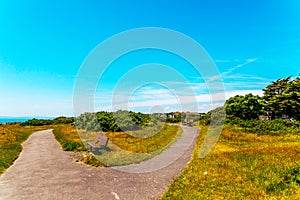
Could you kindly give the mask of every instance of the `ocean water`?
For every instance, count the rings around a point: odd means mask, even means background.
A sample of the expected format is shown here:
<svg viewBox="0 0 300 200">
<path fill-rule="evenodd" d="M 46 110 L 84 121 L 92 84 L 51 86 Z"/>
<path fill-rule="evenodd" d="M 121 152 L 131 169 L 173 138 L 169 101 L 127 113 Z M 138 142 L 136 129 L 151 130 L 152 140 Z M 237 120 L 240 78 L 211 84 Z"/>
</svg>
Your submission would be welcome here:
<svg viewBox="0 0 300 200">
<path fill-rule="evenodd" d="M 16 117 L 12 118 L 8 118 L 4 117 L 5 118 L 0 117 L 0 123 L 4 123 L 19 122 L 24 122 L 30 119 L 33 119 L 31 118 L 22 118 L 24 117 L 20 118 Z"/>
<path fill-rule="evenodd" d="M 53 118 L 45 117 L 0 117 L 0 123 L 5 123 L 20 122 L 24 122 L 33 118 L 42 119 L 51 119 Z"/>
</svg>

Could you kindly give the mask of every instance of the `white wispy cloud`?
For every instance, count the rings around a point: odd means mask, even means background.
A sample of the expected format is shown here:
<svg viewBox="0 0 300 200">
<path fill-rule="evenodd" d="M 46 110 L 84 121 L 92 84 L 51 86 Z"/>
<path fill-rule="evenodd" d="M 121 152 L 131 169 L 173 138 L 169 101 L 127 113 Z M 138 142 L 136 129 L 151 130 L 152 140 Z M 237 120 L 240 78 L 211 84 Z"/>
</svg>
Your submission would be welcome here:
<svg viewBox="0 0 300 200">
<path fill-rule="evenodd" d="M 224 77 L 229 74 L 238 69 L 246 65 L 256 62 L 258 59 L 259 58 L 250 58 L 248 59 L 247 59 L 241 63 L 236 65 L 232 67 L 226 71 L 222 73 L 222 77 Z"/>
<path fill-rule="evenodd" d="M 216 63 L 228 63 L 233 61 L 230 60 L 223 60 L 219 59 L 221 60 L 215 60 Z"/>
</svg>

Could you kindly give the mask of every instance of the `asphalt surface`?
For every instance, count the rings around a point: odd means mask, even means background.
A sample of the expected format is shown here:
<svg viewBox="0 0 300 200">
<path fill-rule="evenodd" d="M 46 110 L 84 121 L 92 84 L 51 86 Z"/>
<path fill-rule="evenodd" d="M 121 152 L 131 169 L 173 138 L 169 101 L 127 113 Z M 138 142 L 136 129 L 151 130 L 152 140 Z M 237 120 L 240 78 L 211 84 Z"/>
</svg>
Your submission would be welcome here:
<svg viewBox="0 0 300 200">
<path fill-rule="evenodd" d="M 80 163 L 76 163 L 70 155 L 72 153 L 63 151 L 61 147 L 54 137 L 52 130 L 39 131 L 30 136 L 28 140 L 23 143 L 23 150 L 15 163 L 0 176 L 0 200 L 27 200 L 62 199 L 66 200 L 95 199 L 131 199 L 157 199 L 161 197 L 170 184 L 180 173 L 188 163 L 190 161 L 198 130 L 190 127 L 183 127 L 184 132 L 183 136 L 168 149 L 157 158 L 153 158 L 157 162 L 149 161 L 154 166 L 146 173 L 129 173 L 125 165 L 123 169 L 111 168 L 100 168 L 90 167 Z M 169 158 L 169 154 L 178 155 L 179 151 L 181 156 L 170 164 L 158 170 L 152 171 L 158 167 L 153 164 Z M 140 166 L 144 171 L 146 165 L 143 161 Z M 134 167 L 129 169 L 136 169 L 139 165 L 134 165 Z"/>
</svg>

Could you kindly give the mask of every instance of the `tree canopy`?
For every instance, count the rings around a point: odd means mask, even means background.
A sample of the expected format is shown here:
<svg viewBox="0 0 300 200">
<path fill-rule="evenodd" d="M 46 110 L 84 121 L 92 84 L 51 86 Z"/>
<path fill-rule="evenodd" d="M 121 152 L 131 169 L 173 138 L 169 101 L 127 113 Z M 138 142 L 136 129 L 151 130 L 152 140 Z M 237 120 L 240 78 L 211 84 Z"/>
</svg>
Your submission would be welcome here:
<svg viewBox="0 0 300 200">
<path fill-rule="evenodd" d="M 228 99 L 225 103 L 226 113 L 229 117 L 232 116 L 247 120 L 250 119 L 258 119 L 260 114 L 264 114 L 270 111 L 272 112 L 272 118 L 278 117 L 293 118 L 300 118 L 300 76 L 292 80 L 291 77 L 284 78 L 274 81 L 266 87 L 263 91 L 264 92 L 262 97 L 256 96 L 251 94 L 241 95 L 237 95 Z"/>
<path fill-rule="evenodd" d="M 293 80 L 289 77 L 277 80 L 268 85 L 265 89 L 263 89 L 264 92 L 262 104 L 264 106 L 264 110 L 268 111 L 272 111 L 274 117 L 275 116 L 285 116 L 291 118 L 291 117 L 298 118 L 300 117 L 300 78 L 299 76 Z"/>
<path fill-rule="evenodd" d="M 232 115 L 239 118 L 244 119 L 257 119 L 261 113 L 262 111 L 262 106 L 260 102 L 261 98 L 257 95 L 254 95 L 250 93 L 251 94 L 246 94 L 245 96 L 239 95 L 232 97 L 227 100 L 225 104 L 226 110 L 227 115 Z"/>
</svg>

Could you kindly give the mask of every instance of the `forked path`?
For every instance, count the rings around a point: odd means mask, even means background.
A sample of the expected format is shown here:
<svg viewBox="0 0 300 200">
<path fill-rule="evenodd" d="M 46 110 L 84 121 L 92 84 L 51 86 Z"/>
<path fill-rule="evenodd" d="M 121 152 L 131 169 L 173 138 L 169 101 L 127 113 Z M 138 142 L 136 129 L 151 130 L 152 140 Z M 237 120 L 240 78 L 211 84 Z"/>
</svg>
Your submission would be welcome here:
<svg viewBox="0 0 300 200">
<path fill-rule="evenodd" d="M 28 140 L 23 145 L 23 150 L 15 163 L 0 176 L 0 200 L 23 200 L 64 199 L 106 199 L 156 199 L 160 197 L 174 178 L 177 177 L 190 160 L 195 141 L 195 139 L 192 144 L 188 149 L 184 149 L 183 155 L 174 162 L 166 167 L 156 171 L 145 173 L 130 173 L 124 172 L 111 168 L 98 168 L 90 167 L 74 162 L 69 152 L 64 152 L 59 144 L 55 139 L 51 129 L 37 132 L 30 136 Z M 180 142 L 184 142 L 186 136 L 195 136 L 199 133 L 195 128 L 183 127 L 184 133 Z"/>
</svg>

